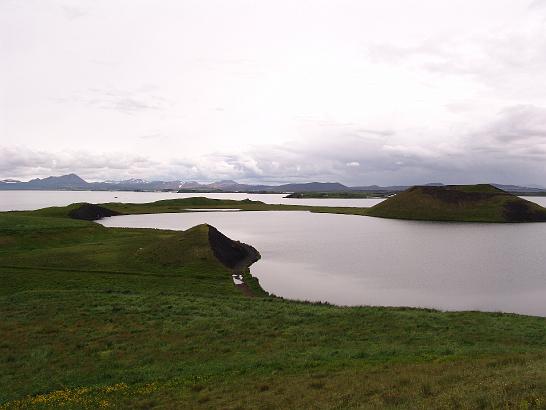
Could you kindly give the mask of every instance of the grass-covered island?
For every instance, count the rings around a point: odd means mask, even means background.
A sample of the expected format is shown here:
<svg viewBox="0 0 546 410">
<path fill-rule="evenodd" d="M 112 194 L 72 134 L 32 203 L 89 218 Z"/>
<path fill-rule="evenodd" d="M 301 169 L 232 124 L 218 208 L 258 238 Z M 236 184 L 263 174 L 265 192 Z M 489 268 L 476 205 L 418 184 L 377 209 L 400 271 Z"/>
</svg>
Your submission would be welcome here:
<svg viewBox="0 0 546 410">
<path fill-rule="evenodd" d="M 488 184 L 480 184 L 478 185 L 423 186 L 413 187 L 394 196 L 370 208 L 366 214 L 370 216 L 389 218 L 440 221 L 481 222 L 546 222 L 546 209 L 537 204 L 518 197 Z"/>
<path fill-rule="evenodd" d="M 272 206 L 250 201 L 218 201 L 199 198 L 143 204 L 74 205 L 28 212 L 0 212 L 0 408 L 373 408 L 546 408 L 546 318 L 497 313 L 465 312 L 443 312 L 412 308 L 345 307 L 289 301 L 266 294 L 245 267 L 260 256 L 252 247 L 233 241 L 206 224 L 181 232 L 150 229 L 105 228 L 91 220 L 119 213 L 182 212 L 189 208 L 235 208 L 244 210 L 301 209 L 327 212 L 322 208 Z M 245 286 L 235 286 L 231 275 L 242 274 Z M 337 212 L 365 214 L 366 210 L 329 210 Z"/>
</svg>

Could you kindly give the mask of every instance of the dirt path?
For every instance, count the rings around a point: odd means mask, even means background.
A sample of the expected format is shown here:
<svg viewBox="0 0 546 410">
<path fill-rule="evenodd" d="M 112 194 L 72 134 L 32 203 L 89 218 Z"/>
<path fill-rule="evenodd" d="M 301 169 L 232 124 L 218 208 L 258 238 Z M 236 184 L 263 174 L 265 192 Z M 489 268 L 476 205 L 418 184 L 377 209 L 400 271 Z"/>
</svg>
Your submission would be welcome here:
<svg viewBox="0 0 546 410">
<path fill-rule="evenodd" d="M 252 291 L 245 282 L 241 284 L 237 284 L 235 285 L 245 296 L 250 297 L 255 297 L 255 296 Z"/>
<path fill-rule="evenodd" d="M 245 283 L 244 284 L 243 274 L 241 270 L 234 270 L 232 274 L 232 279 L 234 282 L 235 287 L 236 287 L 246 296 L 251 297 L 255 297 L 254 293 L 252 291 L 249 286 Z"/>
</svg>

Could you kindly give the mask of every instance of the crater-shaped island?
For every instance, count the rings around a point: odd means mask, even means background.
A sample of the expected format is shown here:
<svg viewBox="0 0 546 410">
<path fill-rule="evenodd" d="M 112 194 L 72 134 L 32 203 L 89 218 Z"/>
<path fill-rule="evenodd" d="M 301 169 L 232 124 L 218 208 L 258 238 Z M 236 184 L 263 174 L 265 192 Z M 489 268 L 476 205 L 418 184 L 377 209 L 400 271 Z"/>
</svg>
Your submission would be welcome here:
<svg viewBox="0 0 546 410">
<path fill-rule="evenodd" d="M 535 203 L 526 200 L 488 184 L 479 184 L 477 185 L 420 186 L 415 186 L 392 197 L 368 209 L 366 214 L 370 216 L 388 218 L 418 220 L 472 222 L 546 222 L 546 209 Z"/>
</svg>

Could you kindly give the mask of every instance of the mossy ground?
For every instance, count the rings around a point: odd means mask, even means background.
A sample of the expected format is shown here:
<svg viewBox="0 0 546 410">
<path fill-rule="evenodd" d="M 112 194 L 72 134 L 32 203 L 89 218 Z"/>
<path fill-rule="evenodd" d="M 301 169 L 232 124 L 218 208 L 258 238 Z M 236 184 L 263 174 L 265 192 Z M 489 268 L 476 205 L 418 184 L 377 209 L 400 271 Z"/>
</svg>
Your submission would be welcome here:
<svg viewBox="0 0 546 410">
<path fill-rule="evenodd" d="M 182 232 L 142 229 L 115 229 L 64 217 L 68 208 L 21 213 L 0 213 L 0 408 L 95 408 L 99 407 L 170 408 L 546 408 L 546 318 L 507 314 L 471 312 L 442 312 L 410 308 L 344 307 L 287 301 L 256 292 L 257 297 L 247 298 L 234 286 L 229 271 L 214 258 L 203 227 Z M 245 274 L 252 289 L 259 290 L 259 285 Z"/>
</svg>

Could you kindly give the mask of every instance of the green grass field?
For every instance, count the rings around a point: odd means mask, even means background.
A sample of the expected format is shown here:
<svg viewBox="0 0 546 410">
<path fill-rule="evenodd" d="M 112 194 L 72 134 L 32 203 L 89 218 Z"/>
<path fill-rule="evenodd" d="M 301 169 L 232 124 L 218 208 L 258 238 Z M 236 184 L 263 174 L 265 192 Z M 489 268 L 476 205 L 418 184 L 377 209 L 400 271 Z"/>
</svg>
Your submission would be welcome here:
<svg viewBox="0 0 546 410">
<path fill-rule="evenodd" d="M 479 312 L 442 312 L 410 308 L 344 307 L 296 302 L 268 296 L 246 275 L 256 297 L 247 297 L 233 284 L 230 271 L 215 259 L 208 242 L 205 225 L 183 232 L 157 230 L 106 228 L 94 223 L 66 218 L 71 206 L 30 212 L 0 212 L 0 408 L 229 408 L 546 408 L 546 318 Z M 111 206 L 123 213 L 181 211 L 186 207 L 229 207 L 224 203 L 196 203 L 164 202 L 153 204 Z M 258 204 L 232 203 L 232 207 L 242 209 L 264 208 Z"/>
</svg>

